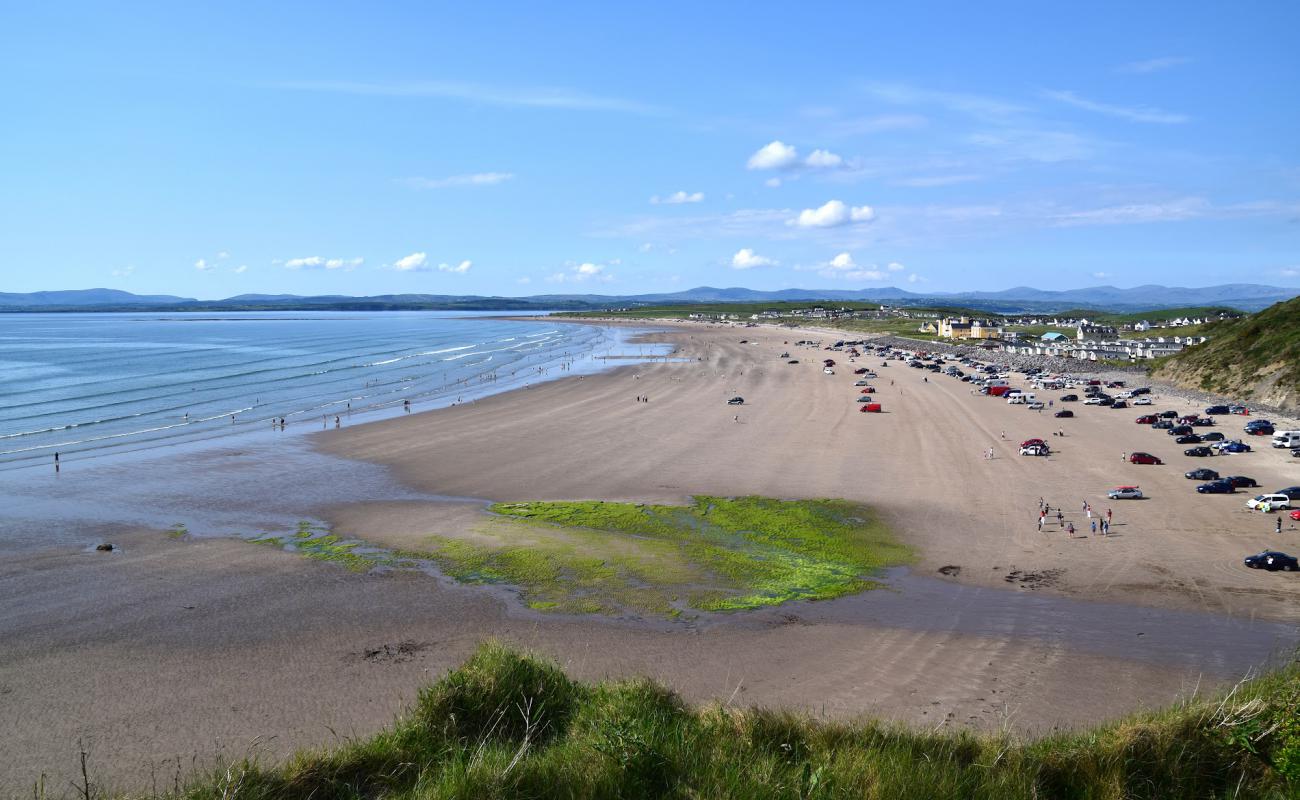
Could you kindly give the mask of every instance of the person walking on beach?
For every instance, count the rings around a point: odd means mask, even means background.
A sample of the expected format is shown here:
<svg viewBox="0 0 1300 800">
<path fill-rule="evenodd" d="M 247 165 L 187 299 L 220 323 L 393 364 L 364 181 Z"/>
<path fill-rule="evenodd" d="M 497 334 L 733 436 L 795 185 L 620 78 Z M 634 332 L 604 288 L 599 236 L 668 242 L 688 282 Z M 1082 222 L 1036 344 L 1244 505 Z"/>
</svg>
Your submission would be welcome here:
<svg viewBox="0 0 1300 800">
<path fill-rule="evenodd" d="M 1097 531 L 1097 522 L 1095 519 L 1090 522 L 1091 535 L 1096 535 Z"/>
<path fill-rule="evenodd" d="M 1282 529 L 1281 515 L 1275 519 L 1275 534 L 1280 534 Z"/>
<path fill-rule="evenodd" d="M 1038 531 L 1041 533 L 1043 530 L 1043 525 L 1044 519 L 1042 515 L 1038 519 Z"/>
<path fill-rule="evenodd" d="M 56 451 L 53 458 L 54 462 L 54 468 L 57 474 L 60 470 L 60 457 L 58 452 Z"/>
<path fill-rule="evenodd" d="M 1109 507 L 1106 512 L 1106 520 L 1108 527 L 1113 520 L 1113 512 Z"/>
<path fill-rule="evenodd" d="M 1126 462 L 1127 460 L 1127 453 L 1122 451 L 1121 456 L 1121 462 Z"/>
<path fill-rule="evenodd" d="M 1067 532 L 1070 538 L 1075 538 L 1075 528 L 1072 522 L 1067 526 Z"/>
<path fill-rule="evenodd" d="M 404 409 L 405 413 L 410 413 L 411 409 L 411 403 L 409 399 L 404 399 L 403 403 L 404 405 Z"/>
<path fill-rule="evenodd" d="M 340 418 L 337 414 L 334 419 L 336 429 L 340 427 Z"/>
<path fill-rule="evenodd" d="M 1057 515 L 1058 525 L 1063 527 L 1065 523 L 1064 524 L 1063 512 L 1058 507 Z"/>
</svg>

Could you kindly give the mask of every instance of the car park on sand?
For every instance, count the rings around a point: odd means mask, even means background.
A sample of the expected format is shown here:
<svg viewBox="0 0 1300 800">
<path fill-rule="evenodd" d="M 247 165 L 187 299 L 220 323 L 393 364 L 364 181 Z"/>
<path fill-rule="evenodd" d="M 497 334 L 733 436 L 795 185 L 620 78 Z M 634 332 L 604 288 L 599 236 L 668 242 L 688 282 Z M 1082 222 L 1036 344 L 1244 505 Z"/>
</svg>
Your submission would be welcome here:
<svg viewBox="0 0 1300 800">
<path fill-rule="evenodd" d="M 1050 447 L 1043 443 L 1023 446 L 1019 450 L 1019 454 L 1023 456 L 1046 456 L 1050 455 Z"/>
<path fill-rule="evenodd" d="M 1143 397 L 1138 397 L 1132 400 L 1131 403 L 1134 406 L 1141 406 L 1152 405 L 1153 401 L 1148 397 L 1142 396 Z"/>
<path fill-rule="evenodd" d="M 1214 452 L 1211 448 L 1203 446 L 1199 446 L 1184 450 L 1184 455 L 1191 457 L 1208 457 L 1214 455 Z"/>
<path fill-rule="evenodd" d="M 1220 479 L 1220 475 L 1216 471 L 1206 468 L 1198 468 L 1185 473 L 1185 478 L 1206 481 L 1211 481 Z"/>
<path fill-rule="evenodd" d="M 1196 491 L 1203 494 L 1224 493 L 1235 493 L 1235 488 L 1230 481 L 1223 480 L 1216 480 L 1196 486 Z"/>
<path fill-rule="evenodd" d="M 1162 465 L 1163 461 L 1154 455 L 1144 452 L 1134 452 L 1129 457 L 1129 462 L 1132 464 L 1157 465 Z"/>
<path fill-rule="evenodd" d="M 1074 412 L 1068 409 L 1064 409 L 1059 411 L 1055 412 L 1054 417 L 1059 418 L 1074 418 Z"/>
<path fill-rule="evenodd" d="M 1254 488 L 1260 486 L 1254 479 L 1244 476 L 1226 476 L 1222 479 L 1231 483 L 1236 488 Z"/>
</svg>

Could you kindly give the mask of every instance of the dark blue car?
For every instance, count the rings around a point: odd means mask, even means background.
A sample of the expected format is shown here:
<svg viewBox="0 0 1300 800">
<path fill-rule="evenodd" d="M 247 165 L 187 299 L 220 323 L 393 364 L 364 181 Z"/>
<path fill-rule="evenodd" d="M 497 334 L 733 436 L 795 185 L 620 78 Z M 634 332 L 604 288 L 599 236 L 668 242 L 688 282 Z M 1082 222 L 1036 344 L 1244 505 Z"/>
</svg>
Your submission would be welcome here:
<svg viewBox="0 0 1300 800">
<path fill-rule="evenodd" d="M 1196 492 L 1206 494 L 1229 493 L 1235 493 L 1235 487 L 1231 482 L 1224 480 L 1217 480 L 1211 482 L 1202 484 L 1197 486 Z"/>
</svg>

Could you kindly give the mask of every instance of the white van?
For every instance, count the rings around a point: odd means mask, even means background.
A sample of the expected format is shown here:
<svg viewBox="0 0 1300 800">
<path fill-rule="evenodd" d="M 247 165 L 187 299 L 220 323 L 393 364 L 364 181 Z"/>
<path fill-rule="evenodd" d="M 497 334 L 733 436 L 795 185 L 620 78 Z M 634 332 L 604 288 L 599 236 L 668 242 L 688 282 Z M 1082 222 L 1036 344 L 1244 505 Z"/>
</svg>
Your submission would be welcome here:
<svg viewBox="0 0 1300 800">
<path fill-rule="evenodd" d="M 1266 512 L 1284 510 L 1290 509 L 1292 502 L 1289 496 L 1284 494 L 1264 494 L 1254 497 L 1246 502 L 1246 508 L 1253 510 L 1257 510 Z"/>
<path fill-rule="evenodd" d="M 1008 384 L 1007 380 L 994 378 L 985 381 L 983 385 L 986 387 L 991 388 L 1001 386 L 1007 386 Z"/>
<path fill-rule="evenodd" d="M 1277 448 L 1300 448 L 1300 431 L 1291 430 L 1293 431 L 1275 431 L 1272 441 L 1272 447 Z"/>
<path fill-rule="evenodd" d="M 1028 404 L 1036 402 L 1036 395 L 1033 393 L 1013 392 L 1007 395 L 1007 404 Z"/>
</svg>

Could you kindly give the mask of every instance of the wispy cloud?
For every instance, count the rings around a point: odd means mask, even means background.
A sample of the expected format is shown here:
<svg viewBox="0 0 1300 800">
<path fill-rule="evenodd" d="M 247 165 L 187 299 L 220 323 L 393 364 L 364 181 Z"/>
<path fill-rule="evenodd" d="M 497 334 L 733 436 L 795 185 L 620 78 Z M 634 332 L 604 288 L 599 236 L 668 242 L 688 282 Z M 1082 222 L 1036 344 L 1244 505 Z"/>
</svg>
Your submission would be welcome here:
<svg viewBox="0 0 1300 800">
<path fill-rule="evenodd" d="M 413 188 L 420 189 L 433 189 L 468 186 L 487 186 L 496 185 L 513 179 L 515 174 L 507 172 L 485 172 L 450 176 L 441 178 L 413 177 L 402 179 L 401 182 Z"/>
<path fill-rule="evenodd" d="M 1161 57 L 1130 62 L 1117 66 L 1114 71 L 1121 74 L 1146 74 L 1165 70 L 1190 63 L 1192 59 L 1185 57 Z"/>
<path fill-rule="evenodd" d="M 701 203 L 705 198 L 704 192 L 696 192 L 690 193 L 680 190 L 664 197 L 656 195 L 650 198 L 650 204 L 661 204 L 672 205 Z"/>
<path fill-rule="evenodd" d="M 890 182 L 896 186 L 915 188 L 924 188 L 941 187 L 981 180 L 983 176 L 976 174 L 954 174 L 950 175 L 942 175 L 920 176 L 898 179 Z"/>
<path fill-rule="evenodd" d="M 819 275 L 829 278 L 859 281 L 865 280 L 874 281 L 884 280 L 886 273 L 875 266 L 859 266 L 849 252 L 841 252 L 825 263 L 820 265 L 817 271 Z"/>
<path fill-rule="evenodd" d="M 246 264 L 242 264 L 232 269 L 232 272 L 236 274 L 243 274 L 248 270 L 248 266 Z"/>
<path fill-rule="evenodd" d="M 1156 108 L 1142 106 L 1134 107 L 1121 106 L 1098 102 L 1081 97 L 1074 92 L 1050 90 L 1043 93 L 1048 98 L 1085 110 L 1138 122 L 1164 124 L 1179 124 L 1187 122 L 1190 118 L 1183 114 L 1169 112 Z"/>
<path fill-rule="evenodd" d="M 1163 222 L 1174 222 L 1203 217 L 1210 213 L 1212 205 L 1203 197 L 1186 197 L 1166 202 L 1124 204 L 1090 209 L 1066 211 L 1050 216 L 1054 225 L 1063 226 L 1133 224 Z"/>
<path fill-rule="evenodd" d="M 468 260 L 463 260 L 455 264 L 441 263 L 438 266 L 438 271 L 459 274 L 465 274 L 472 268 L 472 261 Z"/>
<path fill-rule="evenodd" d="M 200 258 L 195 261 L 193 265 L 195 270 L 202 272 L 206 272 L 214 270 L 216 266 L 203 258 Z"/>
<path fill-rule="evenodd" d="M 992 118 L 1004 118 L 1025 112 L 1026 108 L 1019 104 L 980 94 L 932 90 L 903 83 L 873 82 L 865 86 L 866 92 L 883 101 L 899 105 L 930 105 L 979 117 Z"/>
<path fill-rule="evenodd" d="M 570 264 L 567 270 L 553 273 L 545 278 L 550 283 L 581 283 L 591 281 L 608 282 L 613 280 L 613 276 L 606 271 L 606 265 L 592 262 L 585 262 L 576 264 Z"/>
<path fill-rule="evenodd" d="M 111 272 L 112 276 L 122 278 L 131 276 L 135 272 L 135 267 L 130 265 L 114 269 Z"/>
<path fill-rule="evenodd" d="M 465 82 L 437 80 L 384 82 L 311 80 L 305 81 L 283 81 L 270 84 L 271 88 L 285 90 L 403 98 L 439 98 L 506 107 L 513 107 L 617 112 L 644 115 L 665 115 L 668 111 L 661 107 L 628 99 L 590 94 L 576 89 L 560 87 L 501 87 Z"/>
</svg>

